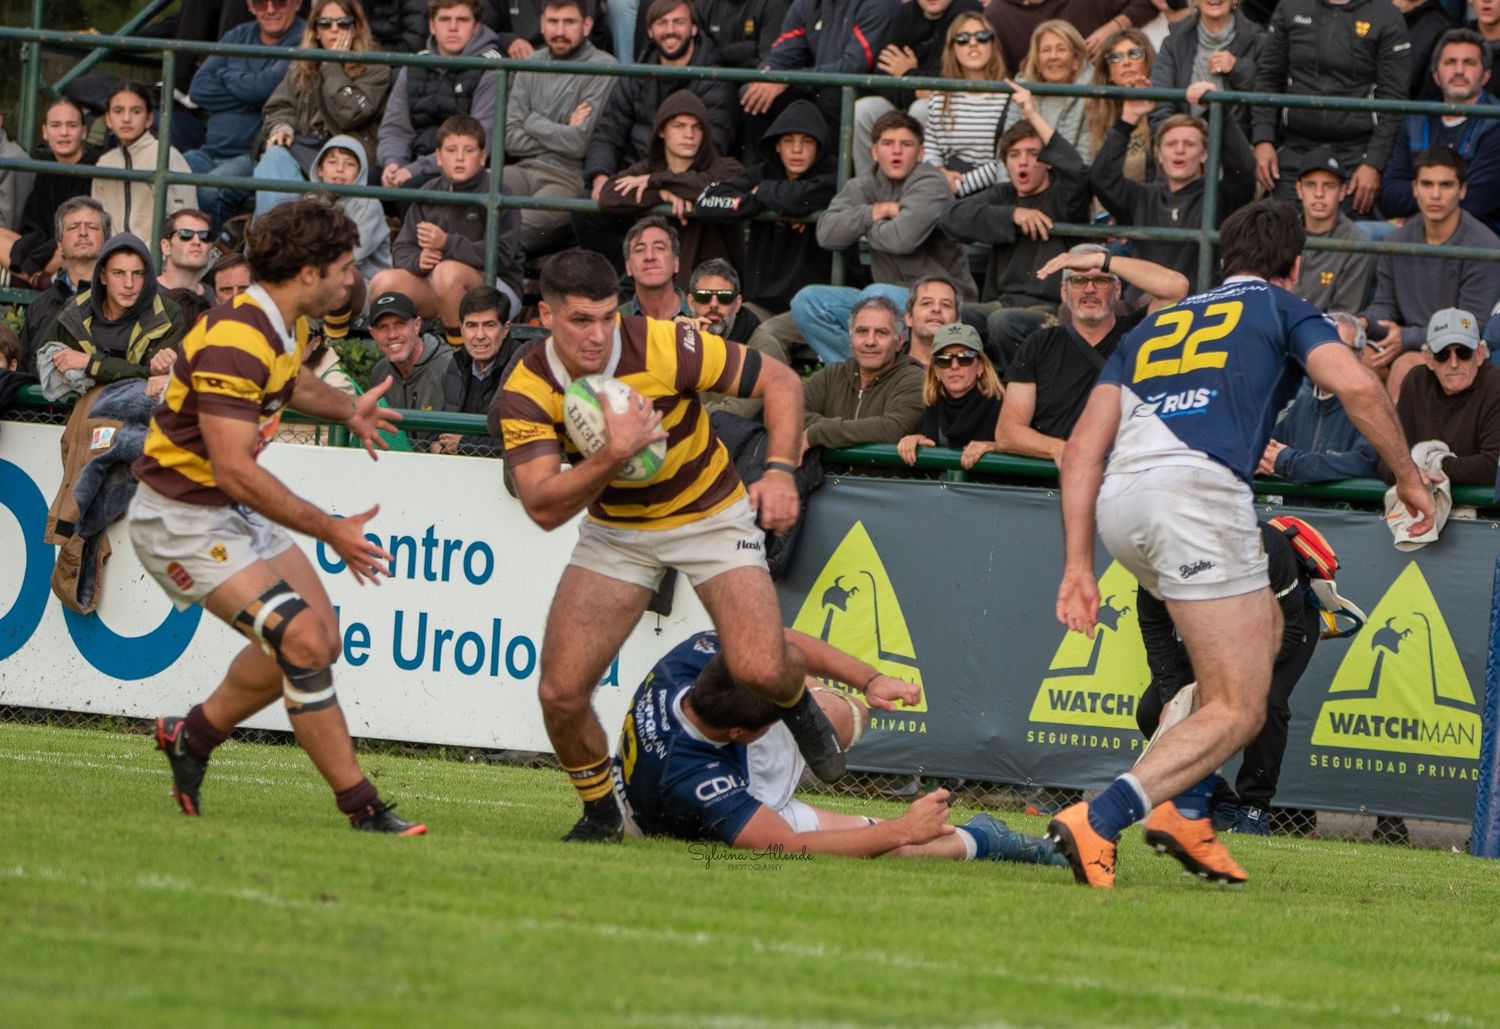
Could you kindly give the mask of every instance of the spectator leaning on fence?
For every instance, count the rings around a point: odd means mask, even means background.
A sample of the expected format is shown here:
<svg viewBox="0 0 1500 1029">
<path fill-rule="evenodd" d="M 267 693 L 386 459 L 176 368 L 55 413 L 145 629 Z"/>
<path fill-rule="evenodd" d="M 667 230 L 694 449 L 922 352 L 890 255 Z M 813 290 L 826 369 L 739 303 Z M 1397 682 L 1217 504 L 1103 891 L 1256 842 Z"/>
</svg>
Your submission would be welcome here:
<svg viewBox="0 0 1500 1029">
<path fill-rule="evenodd" d="M 512 75 L 507 101 L 505 148 L 508 162 L 503 171 L 503 192 L 525 196 L 567 199 L 578 196 L 584 188 L 583 161 L 607 97 L 617 80 L 610 77 L 524 71 Z M 593 20 L 586 15 L 587 0 L 544 0 L 541 23 L 545 46 L 528 59 L 536 65 L 615 65 L 616 59 L 588 42 Z M 536 255 L 568 240 L 570 220 L 568 212 L 528 209 L 521 211 L 523 245 L 527 255 Z"/>
<path fill-rule="evenodd" d="M 1478 321 L 1468 310 L 1448 309 L 1436 312 L 1426 327 L 1421 365 L 1410 373 L 1397 404 L 1397 413 L 1407 440 L 1415 447 L 1426 441 L 1439 440 L 1452 454 L 1441 461 L 1441 470 L 1454 486 L 1469 485 L 1495 489 L 1500 451 L 1500 368 L 1489 363 L 1487 346 L 1479 339 Z M 1382 463 L 1381 474 L 1388 483 L 1394 481 L 1388 468 Z"/>
<path fill-rule="evenodd" d="M 1251 199 L 1254 191 L 1254 156 L 1234 119 L 1224 120 L 1221 176 L 1218 183 L 1205 183 L 1205 167 L 1208 154 L 1208 130 L 1203 120 L 1192 115 L 1173 115 L 1161 122 L 1156 131 L 1155 148 L 1156 173 L 1151 181 L 1136 183 L 1124 175 L 1124 163 L 1134 126 L 1149 113 L 1155 101 L 1131 99 L 1124 102 L 1120 121 L 1111 129 L 1090 171 L 1090 186 L 1105 208 L 1122 225 L 1174 228 L 1197 227 L 1202 223 L 1204 189 L 1217 188 L 1216 226 Z M 1131 251 L 1137 256 L 1195 277 L 1200 256 L 1198 243 L 1148 240 L 1134 240 Z M 1198 103 L 1212 83 L 1199 82 L 1188 89 L 1189 102 Z"/>
<path fill-rule="evenodd" d="M 1294 483 L 1304 484 L 1376 475 L 1378 461 L 1376 452 L 1351 421 L 1338 396 L 1309 382 L 1305 383 L 1274 428 L 1257 470 L 1257 475 L 1275 475 Z M 1340 339 L 1358 355 L 1366 346 L 1365 333 L 1357 318 L 1347 310 L 1329 311 L 1329 317 L 1337 325 Z"/>
<path fill-rule="evenodd" d="M 923 127 L 904 112 L 892 111 L 882 116 L 874 127 L 875 168 L 869 175 L 851 177 L 820 218 L 816 230 L 817 241 L 826 248 L 851 248 L 862 238 L 868 240 L 874 284 L 862 294 L 888 296 L 897 309 L 905 303 L 908 282 L 939 273 L 958 283 L 966 301 L 978 299 L 964 249 L 939 228 L 939 217 L 953 197 L 943 173 L 923 160 Z M 849 316 L 862 291 L 847 287 L 815 285 L 802 288 L 793 298 L 791 312 L 805 339 L 826 363 L 841 360 L 847 353 Z"/>
<path fill-rule="evenodd" d="M 1377 260 L 1375 296 L 1362 315 L 1373 349 L 1372 366 L 1384 376 L 1392 396 L 1399 399 L 1402 381 L 1410 370 L 1423 362 L 1422 350 L 1427 322 L 1438 309 L 1455 308 L 1475 313 L 1481 333 L 1488 313 L 1500 293 L 1500 263 L 1468 259 L 1438 259 L 1428 256 L 1381 254 Z M 1413 191 L 1420 213 L 1390 235 L 1389 242 L 1490 249 L 1500 248 L 1500 239 L 1459 205 L 1464 195 L 1466 174 L 1463 158 L 1447 147 L 1437 147 L 1420 153 L 1414 161 Z"/>
<path fill-rule="evenodd" d="M 33 372 L 37 371 L 36 350 L 43 340 L 43 336 L 66 302 L 79 290 L 88 288 L 94 276 L 96 260 L 106 239 L 113 235 L 112 221 L 99 203 L 86 195 L 65 200 L 55 213 L 53 231 L 59 242 L 61 265 L 46 289 L 39 292 L 27 306 L 21 335 L 22 351 L 22 371 Z"/>
<path fill-rule="evenodd" d="M 1405 100 L 1410 82 L 1410 43 L 1402 16 L 1387 0 L 1347 0 L 1339 5 L 1320 0 L 1281 0 L 1272 17 L 1257 63 L 1256 91 L 1328 97 L 1369 97 L 1382 100 Z M 1279 199 L 1291 199 L 1295 175 L 1309 150 L 1322 145 L 1332 145 L 1344 167 L 1353 169 L 1349 202 L 1356 213 L 1369 212 L 1378 197 L 1382 170 L 1389 161 L 1400 118 L 1395 113 L 1264 106 L 1253 109 L 1251 138 L 1255 148 L 1258 182 Z"/>
<path fill-rule="evenodd" d="M 1065 242 L 1050 236 L 1054 222 L 1085 222 L 1089 215 L 1089 200 L 1084 163 L 1075 149 L 1042 117 L 1030 91 L 1018 86 L 1011 99 L 1028 119 L 1013 126 L 1000 138 L 999 149 L 1007 170 L 1005 179 L 979 194 L 949 205 L 940 219 L 941 228 L 956 240 L 991 244 L 986 277 L 980 297 L 990 307 L 986 352 L 1003 374 L 1007 370 L 1022 339 L 1055 317 L 1060 299 L 1057 280 L 1036 278 L 1035 270 L 1067 247 Z"/>
<path fill-rule="evenodd" d="M 147 394 L 159 397 L 188 326 L 178 306 L 160 294 L 146 243 L 126 232 L 110 239 L 101 250 L 91 285 L 67 301 L 44 336 L 36 356 L 45 397 L 55 401 L 70 393 L 82 393 L 93 386 L 131 378 L 148 378 Z"/>
<path fill-rule="evenodd" d="M 735 83 L 717 80 L 668 78 L 650 75 L 609 80 L 613 84 L 590 137 L 584 162 L 584 177 L 593 199 L 600 200 L 609 180 L 624 168 L 645 160 L 655 144 L 659 132 L 658 115 L 668 96 L 687 89 L 703 103 L 706 130 L 717 154 L 733 154 L 738 140 L 739 114 Z M 699 34 L 691 3 L 686 0 L 653 0 L 646 15 L 649 20 L 649 42 L 638 63 L 663 67 L 717 67 L 718 60 L 712 42 Z"/>
<path fill-rule="evenodd" d="M 262 152 L 253 173 L 257 179 L 310 180 L 321 149 L 332 137 L 343 135 L 357 138 L 366 156 L 375 150 L 381 118 L 392 81 L 392 67 L 384 64 L 301 60 L 292 62 L 266 104 L 259 139 Z M 365 13 L 357 0 L 314 0 L 301 41 L 301 50 L 370 52 L 375 49 Z M 276 204 L 297 197 L 297 193 L 277 193 L 261 188 L 255 198 L 255 215 L 259 217 Z"/>
<path fill-rule="evenodd" d="M 193 172 L 249 177 L 253 170 L 252 153 L 262 126 L 262 110 L 289 68 L 289 60 L 263 57 L 215 56 L 207 57 L 194 75 L 190 95 L 193 103 L 207 115 L 204 144 L 183 154 Z M 306 25 L 298 15 L 296 0 L 254 0 L 249 4 L 254 20 L 230 29 L 220 41 L 227 45 L 249 45 L 295 49 Z M 248 194 L 239 190 L 199 186 L 197 207 L 213 217 L 216 229 L 236 213 Z"/>
<path fill-rule="evenodd" d="M 44 288 L 46 278 L 61 266 L 56 229 L 57 212 L 69 199 L 91 194 L 91 178 L 87 176 L 40 173 L 35 176 L 31 191 L 23 208 L 19 228 L 0 230 L 0 269 L 8 268 L 14 275 L 25 276 L 27 283 Z M 46 108 L 42 129 L 43 143 L 32 149 L 31 159 L 67 165 L 94 165 L 101 150 L 87 144 L 81 108 L 73 101 L 64 97 L 54 101 Z"/>
<path fill-rule="evenodd" d="M 1332 147 L 1320 147 L 1308 152 L 1297 179 L 1296 192 L 1301 205 L 1304 228 L 1308 237 L 1355 242 L 1369 242 L 1369 237 L 1341 210 L 1341 200 L 1349 176 Z M 1296 289 L 1297 295 L 1325 311 L 1336 308 L 1357 311 L 1364 307 L 1375 270 L 1375 254 L 1333 250 L 1304 249 Z"/>
<path fill-rule="evenodd" d="M 1460 206 L 1492 230 L 1500 233 L 1500 119 L 1477 117 L 1454 119 L 1438 115 L 1410 115 L 1403 118 L 1382 183 L 1380 197 L 1381 213 L 1388 218 L 1407 217 L 1417 214 L 1417 204 L 1412 191 L 1413 157 L 1430 147 L 1449 146 L 1466 161 L 1465 194 Z M 1429 74 L 1440 90 L 1442 103 L 1495 106 L 1500 101 L 1485 89 L 1492 73 L 1491 56 L 1484 39 L 1470 30 L 1456 29 L 1445 34 L 1433 51 Z"/>
<path fill-rule="evenodd" d="M 903 437 L 897 444 L 899 454 L 908 465 L 915 465 L 918 447 L 942 447 L 961 451 L 960 464 L 968 470 L 984 455 L 995 450 L 996 426 L 1003 395 L 1003 388 L 992 364 L 984 354 L 978 333 L 973 327 L 953 322 L 939 329 L 931 343 L 933 358 L 927 368 L 922 393 L 925 408 L 921 425 L 917 432 Z"/>
<path fill-rule="evenodd" d="M 825 208 L 835 195 L 836 148 L 831 148 L 827 124 L 811 101 L 799 100 L 787 105 L 759 142 L 760 161 L 727 180 L 717 181 L 706 188 L 695 203 L 698 218 L 749 219 L 765 211 L 791 218 L 805 218 Z M 744 294 L 748 300 L 778 314 L 787 310 L 797 289 L 807 282 L 827 282 L 831 274 L 831 254 L 818 244 L 816 233 L 807 222 L 756 219 L 749 224 L 747 257 L 744 267 Z"/>
<path fill-rule="evenodd" d="M 382 168 L 381 183 L 388 187 L 417 188 L 440 173 L 435 155 L 441 126 L 455 115 L 469 115 L 478 120 L 482 130 L 480 145 L 487 149 L 495 111 L 494 94 L 497 72 L 476 68 L 441 68 L 409 66 L 397 72 L 380 126 L 376 161 Z M 479 0 L 429 0 L 429 45 L 425 55 L 501 58 L 496 32 L 478 22 Z"/>
<path fill-rule="evenodd" d="M 485 260 L 486 209 L 480 205 L 417 202 L 409 207 L 392 248 L 393 269 L 377 274 L 368 288 L 373 295 L 395 290 L 410 298 L 422 318 L 439 318 L 449 344 L 459 346 L 458 306 L 464 294 L 482 283 Z M 441 174 L 421 186 L 425 192 L 480 195 L 488 190 L 483 128 L 476 118 L 456 114 L 445 121 L 437 133 L 437 165 Z M 522 255 L 519 212 L 510 206 L 499 209 L 497 281 L 493 285 L 509 296 L 513 309 L 519 309 L 522 286 Z"/>
<path fill-rule="evenodd" d="M 1022 343 L 1011 368 L 1006 370 L 1007 390 L 998 423 L 996 442 L 1000 452 L 1058 461 L 1065 442 L 1084 409 L 1098 375 L 1122 338 L 1151 312 L 1181 300 L 1190 290 L 1187 277 L 1153 262 L 1112 255 L 1100 244 L 1084 243 L 1051 259 L 1036 272 L 1039 279 L 1062 273 L 1061 296 L 1068 315 L 1067 322 L 1033 332 Z M 1115 313 L 1122 294 L 1121 279 L 1150 298 L 1149 305 L 1121 318 Z"/>
<path fill-rule="evenodd" d="M 630 221 L 662 203 L 668 204 L 678 225 L 682 260 L 676 281 L 685 286 L 689 270 L 704 260 L 717 257 L 742 266 L 744 259 L 743 235 L 737 227 L 688 217 L 698 196 L 712 183 L 731 177 L 744 169 L 737 159 L 718 154 L 709 132 L 710 117 L 701 100 L 690 90 L 680 90 L 667 96 L 657 111 L 653 140 L 646 158 L 621 170 L 600 192 L 598 215 L 580 213 L 574 216 L 574 227 L 581 246 L 608 255 L 619 254 L 618 242 Z"/>
<path fill-rule="evenodd" d="M 911 0 L 902 4 L 895 15 L 889 33 L 889 41 L 876 58 L 876 70 L 885 76 L 898 79 L 905 76 L 964 78 L 947 67 L 957 20 L 964 15 L 974 15 L 986 37 L 985 43 L 998 59 L 998 48 L 992 31 L 982 17 L 980 0 Z M 851 143 L 855 174 L 868 174 L 873 163 L 869 153 L 874 122 L 882 115 L 892 110 L 905 110 L 932 129 L 924 113 L 929 99 L 940 98 L 946 94 L 906 88 L 893 84 L 857 99 L 855 105 L 855 126 Z M 994 136 L 992 132 L 988 141 L 992 144 Z"/>
<path fill-rule="evenodd" d="M 421 319 L 410 299 L 400 292 L 380 293 L 370 305 L 370 332 L 382 355 L 372 368 L 369 381 L 372 388 L 389 379 L 393 380 L 383 399 L 393 408 L 432 411 L 443 409 L 445 378 L 456 351 L 434 335 L 421 333 Z M 436 433 L 411 430 L 407 435 L 425 449 L 436 437 Z"/>
<path fill-rule="evenodd" d="M 127 82 L 115 89 L 108 98 L 105 122 L 118 144 L 98 158 L 97 168 L 156 171 L 159 141 L 150 130 L 153 124 L 153 97 L 143 84 Z M 151 239 L 155 186 L 150 182 L 130 182 L 118 179 L 94 177 L 91 193 L 104 207 L 120 231 L 129 232 L 141 240 Z M 167 185 L 164 211 L 168 215 L 194 207 L 196 196 L 194 186 Z M 168 169 L 185 174 L 191 170 L 181 154 L 169 147 Z"/>
<path fill-rule="evenodd" d="M 819 368 L 804 384 L 804 454 L 809 447 L 847 447 L 867 443 L 894 444 L 920 426 L 923 411 L 922 386 L 924 373 L 921 365 L 904 352 L 900 311 L 889 297 L 879 294 L 857 298 L 848 320 L 850 359 Z"/>
</svg>

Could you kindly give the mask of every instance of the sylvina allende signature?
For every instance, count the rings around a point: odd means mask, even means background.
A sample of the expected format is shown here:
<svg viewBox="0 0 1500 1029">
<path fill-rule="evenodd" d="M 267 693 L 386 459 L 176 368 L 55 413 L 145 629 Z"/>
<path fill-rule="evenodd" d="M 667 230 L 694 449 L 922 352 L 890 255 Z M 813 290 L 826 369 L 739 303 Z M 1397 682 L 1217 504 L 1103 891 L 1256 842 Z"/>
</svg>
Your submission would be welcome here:
<svg viewBox="0 0 1500 1029">
<path fill-rule="evenodd" d="M 693 860 L 702 862 L 706 870 L 716 863 L 725 862 L 730 867 L 756 867 L 760 869 L 770 868 L 785 862 L 811 861 L 814 857 L 804 846 L 789 852 L 783 844 L 774 844 L 762 849 L 738 849 L 727 847 L 714 841 L 689 843 L 688 851 Z"/>
</svg>

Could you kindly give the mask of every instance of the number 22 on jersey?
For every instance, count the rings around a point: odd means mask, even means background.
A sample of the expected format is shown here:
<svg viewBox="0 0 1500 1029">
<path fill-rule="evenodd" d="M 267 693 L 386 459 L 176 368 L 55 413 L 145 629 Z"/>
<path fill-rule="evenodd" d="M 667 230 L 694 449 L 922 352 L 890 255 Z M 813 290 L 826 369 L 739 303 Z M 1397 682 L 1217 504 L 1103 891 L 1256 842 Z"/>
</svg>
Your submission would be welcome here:
<svg viewBox="0 0 1500 1029">
<path fill-rule="evenodd" d="M 1156 317 L 1156 326 L 1169 330 L 1143 341 L 1137 353 L 1133 382 L 1164 376 L 1182 374 L 1204 369 L 1222 369 L 1227 362 L 1227 351 L 1220 349 L 1200 349 L 1203 345 L 1226 338 L 1238 325 L 1244 306 L 1239 300 L 1210 304 L 1200 311 L 1180 308 L 1163 311 Z"/>
</svg>

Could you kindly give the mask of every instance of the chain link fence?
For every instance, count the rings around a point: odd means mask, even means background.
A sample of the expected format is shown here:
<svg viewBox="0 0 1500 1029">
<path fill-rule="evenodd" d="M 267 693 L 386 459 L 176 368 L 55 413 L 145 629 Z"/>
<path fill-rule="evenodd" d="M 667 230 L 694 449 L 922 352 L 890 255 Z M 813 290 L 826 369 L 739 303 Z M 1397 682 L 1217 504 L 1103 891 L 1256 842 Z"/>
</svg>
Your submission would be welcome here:
<svg viewBox="0 0 1500 1029">
<path fill-rule="evenodd" d="M 918 774 L 850 773 L 832 787 L 805 773 L 802 792 L 834 797 L 876 799 L 900 803 L 915 800 L 921 793 L 942 787 L 954 791 L 956 805 L 998 813 L 1050 814 L 1093 793 L 1052 787 L 931 778 Z M 1353 813 L 1273 808 L 1271 823 L 1273 836 L 1376 843 L 1430 849 L 1468 851 L 1469 826 L 1454 823 Z M 551 754 L 370 739 L 355 739 L 358 753 L 557 770 L 558 764 Z M 149 719 L 0 705 L 0 723 L 105 731 L 140 736 L 144 747 L 154 725 Z M 235 730 L 231 738 L 241 742 L 286 746 L 296 745 L 291 732 L 242 728 Z"/>
</svg>

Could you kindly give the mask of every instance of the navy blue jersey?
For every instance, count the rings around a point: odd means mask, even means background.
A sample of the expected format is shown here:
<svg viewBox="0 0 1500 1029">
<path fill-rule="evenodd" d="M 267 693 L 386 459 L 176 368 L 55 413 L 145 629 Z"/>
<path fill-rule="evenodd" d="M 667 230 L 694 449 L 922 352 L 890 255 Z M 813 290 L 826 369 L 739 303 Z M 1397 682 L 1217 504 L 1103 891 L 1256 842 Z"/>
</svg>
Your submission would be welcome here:
<svg viewBox="0 0 1500 1029">
<path fill-rule="evenodd" d="M 632 819 L 643 834 L 694 840 L 716 839 L 730 845 L 762 804 L 749 793 L 749 760 L 746 746 L 738 743 L 719 745 L 705 739 L 682 715 L 682 697 L 720 647 L 716 633 L 709 631 L 694 635 L 673 649 L 653 668 L 634 695 L 621 734 L 619 750 L 613 761 L 614 781 Z"/>
<path fill-rule="evenodd" d="M 1099 383 L 1121 386 L 1121 421 L 1107 471 L 1129 472 L 1167 464 L 1196 464 L 1207 458 L 1226 466 L 1247 483 L 1252 479 L 1276 416 L 1299 388 L 1307 355 L 1325 342 L 1341 345 L 1335 325 L 1313 306 L 1285 290 L 1256 277 L 1233 277 L 1217 288 L 1150 315 L 1119 344 L 1100 375 Z"/>
</svg>

